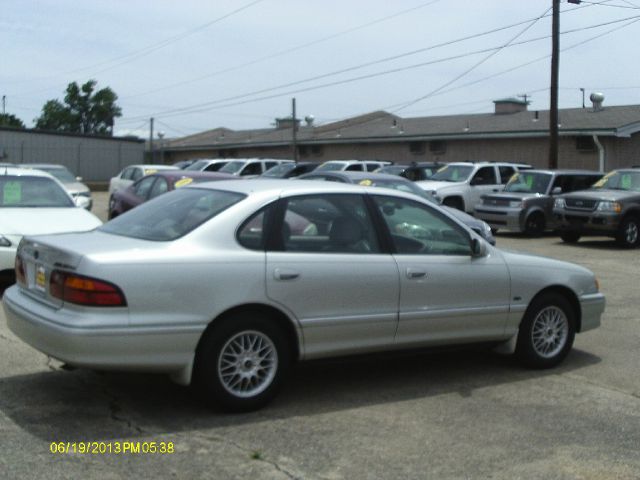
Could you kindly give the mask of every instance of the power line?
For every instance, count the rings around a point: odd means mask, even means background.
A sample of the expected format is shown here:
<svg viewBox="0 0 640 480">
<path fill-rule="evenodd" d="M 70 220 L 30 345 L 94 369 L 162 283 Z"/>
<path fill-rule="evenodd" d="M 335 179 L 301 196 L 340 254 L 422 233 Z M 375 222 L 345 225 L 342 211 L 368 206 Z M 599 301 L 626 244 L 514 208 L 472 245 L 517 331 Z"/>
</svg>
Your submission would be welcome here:
<svg viewBox="0 0 640 480">
<path fill-rule="evenodd" d="M 243 68 L 257 64 L 261 62 L 275 58 L 313 46 L 345 35 L 384 22 L 429 6 L 442 0 L 432 0 L 430 1 L 395 13 L 336 33 L 319 39 L 273 53 L 247 62 L 231 67 L 213 72 L 203 76 L 175 83 L 149 91 L 130 95 L 124 98 L 132 98 L 147 95 L 197 82 L 223 74 L 239 70 Z"/>
<path fill-rule="evenodd" d="M 153 114 L 159 116 L 171 116 L 192 113 L 196 113 L 216 109 L 228 108 L 253 102 L 272 99 L 290 95 L 354 82 L 414 69 L 489 52 L 505 48 L 509 48 L 542 40 L 548 39 L 549 35 L 548 35 L 512 43 L 506 47 L 502 45 L 497 47 L 487 48 L 443 58 L 382 71 L 327 83 L 256 98 L 234 102 L 233 100 L 249 97 L 257 94 L 280 89 L 296 84 L 305 83 L 324 76 L 320 76 L 270 88 L 231 97 L 211 101 L 190 106 L 173 109 Z M 563 35 L 601 27 L 626 21 L 640 19 L 640 15 L 632 17 L 565 31 Z M 396 104 L 393 108 L 403 105 Z"/>
</svg>

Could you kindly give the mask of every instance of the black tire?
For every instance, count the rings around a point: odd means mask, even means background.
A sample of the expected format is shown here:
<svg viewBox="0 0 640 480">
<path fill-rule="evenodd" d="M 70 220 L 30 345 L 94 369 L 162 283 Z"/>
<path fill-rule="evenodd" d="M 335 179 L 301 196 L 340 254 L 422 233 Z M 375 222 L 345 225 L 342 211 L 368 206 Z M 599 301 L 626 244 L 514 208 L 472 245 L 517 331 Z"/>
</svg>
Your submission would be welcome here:
<svg viewBox="0 0 640 480">
<path fill-rule="evenodd" d="M 526 218 L 524 228 L 524 234 L 531 236 L 541 236 L 544 232 L 546 228 L 546 222 L 544 214 L 541 212 L 533 212 Z"/>
<path fill-rule="evenodd" d="M 268 404 L 278 392 L 289 370 L 291 362 L 291 349 L 284 331 L 273 321 L 261 313 L 244 312 L 226 318 L 205 333 L 197 349 L 194 373 L 194 384 L 209 405 L 220 407 L 226 411 L 242 412 L 256 410 Z"/>
<path fill-rule="evenodd" d="M 560 236 L 563 242 L 573 244 L 578 242 L 580 238 L 580 236 L 578 233 L 570 231 L 562 231 L 561 233 L 560 231 Z"/>
<path fill-rule="evenodd" d="M 460 210 L 464 212 L 464 203 L 462 199 L 458 197 L 448 197 L 443 200 L 442 204 L 445 206 L 453 208 Z"/>
<path fill-rule="evenodd" d="M 626 217 L 621 223 L 616 238 L 618 245 L 624 248 L 636 248 L 640 243 L 640 221 L 638 217 Z"/>
<path fill-rule="evenodd" d="M 527 367 L 539 369 L 551 368 L 562 362 L 571 349 L 574 341 L 576 328 L 576 314 L 570 302 L 562 295 L 555 293 L 548 293 L 539 296 L 533 300 L 527 309 L 520 325 L 516 348 L 516 356 Z"/>
<path fill-rule="evenodd" d="M 491 233 L 494 235 L 496 235 L 499 229 L 494 227 L 491 227 Z"/>
</svg>

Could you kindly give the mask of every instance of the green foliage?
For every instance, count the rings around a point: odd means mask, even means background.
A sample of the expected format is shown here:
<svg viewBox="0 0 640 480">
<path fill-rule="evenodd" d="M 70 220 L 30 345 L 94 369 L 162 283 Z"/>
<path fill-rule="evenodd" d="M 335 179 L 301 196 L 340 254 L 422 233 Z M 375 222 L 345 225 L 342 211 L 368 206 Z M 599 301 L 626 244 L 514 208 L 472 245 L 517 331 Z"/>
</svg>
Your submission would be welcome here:
<svg viewBox="0 0 640 480">
<path fill-rule="evenodd" d="M 80 86 L 74 81 L 67 86 L 64 104 L 57 100 L 48 100 L 43 107 L 42 114 L 34 120 L 38 129 L 77 133 L 105 135 L 112 136 L 114 118 L 122 116 L 121 109 L 116 103 L 118 97 L 111 89 L 107 87 L 97 91 L 95 89 L 97 82 L 93 79 Z"/>
<path fill-rule="evenodd" d="M 11 127 L 25 129 L 25 124 L 19 118 L 12 114 L 0 114 L 0 126 L 5 127 Z"/>
</svg>

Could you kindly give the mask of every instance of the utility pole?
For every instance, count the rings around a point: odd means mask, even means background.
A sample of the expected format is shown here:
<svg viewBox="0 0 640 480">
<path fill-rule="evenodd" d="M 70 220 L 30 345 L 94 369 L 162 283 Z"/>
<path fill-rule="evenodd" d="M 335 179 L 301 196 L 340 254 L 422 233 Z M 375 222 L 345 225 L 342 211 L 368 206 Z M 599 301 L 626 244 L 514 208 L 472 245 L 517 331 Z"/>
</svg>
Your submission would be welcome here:
<svg viewBox="0 0 640 480">
<path fill-rule="evenodd" d="M 553 4 L 552 11 L 552 48 L 551 71 L 550 100 L 549 129 L 549 156 L 548 165 L 550 169 L 558 169 L 558 138 L 559 134 L 558 119 L 558 92 L 559 70 L 559 48 L 560 0 L 552 0 Z"/>
<path fill-rule="evenodd" d="M 298 162 L 297 136 L 297 129 L 296 106 L 296 99 L 292 97 L 292 119 L 293 125 L 292 136 L 293 158 L 294 162 Z"/>
<path fill-rule="evenodd" d="M 2 98 L 2 114 L 5 115 L 6 113 L 5 109 L 6 105 L 6 95 L 3 95 Z"/>
<path fill-rule="evenodd" d="M 154 163 L 154 158 L 153 137 L 154 123 L 154 119 L 152 116 L 150 119 L 150 129 L 149 140 L 150 158 L 150 162 L 148 163 Z"/>
</svg>

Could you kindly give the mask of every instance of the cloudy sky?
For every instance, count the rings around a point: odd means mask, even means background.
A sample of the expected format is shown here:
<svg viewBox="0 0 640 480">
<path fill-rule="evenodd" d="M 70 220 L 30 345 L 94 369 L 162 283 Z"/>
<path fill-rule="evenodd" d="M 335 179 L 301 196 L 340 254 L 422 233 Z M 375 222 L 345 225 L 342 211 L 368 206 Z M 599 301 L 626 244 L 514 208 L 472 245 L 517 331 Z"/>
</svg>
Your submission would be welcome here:
<svg viewBox="0 0 640 480">
<path fill-rule="evenodd" d="M 110 86 L 117 94 L 124 115 L 116 121 L 116 134 L 148 135 L 149 117 L 155 117 L 155 129 L 173 138 L 221 126 L 234 129 L 268 128 L 276 118 L 291 115 L 291 98 L 296 97 L 298 116 L 314 115 L 317 125 L 381 109 L 406 117 L 491 112 L 492 100 L 526 94 L 534 110 L 549 109 L 551 0 L 457 0 L 191 0 L 3 0 L 0 21 L 0 95 L 6 96 L 6 110 L 32 126 L 47 99 L 63 99 L 67 83 L 96 79 L 99 87 Z M 636 47 L 640 29 L 640 0 L 596 0 L 575 5 L 561 1 L 561 43 L 560 108 L 581 107 L 583 92 L 603 91 L 608 105 L 640 104 L 640 64 Z"/>
</svg>

